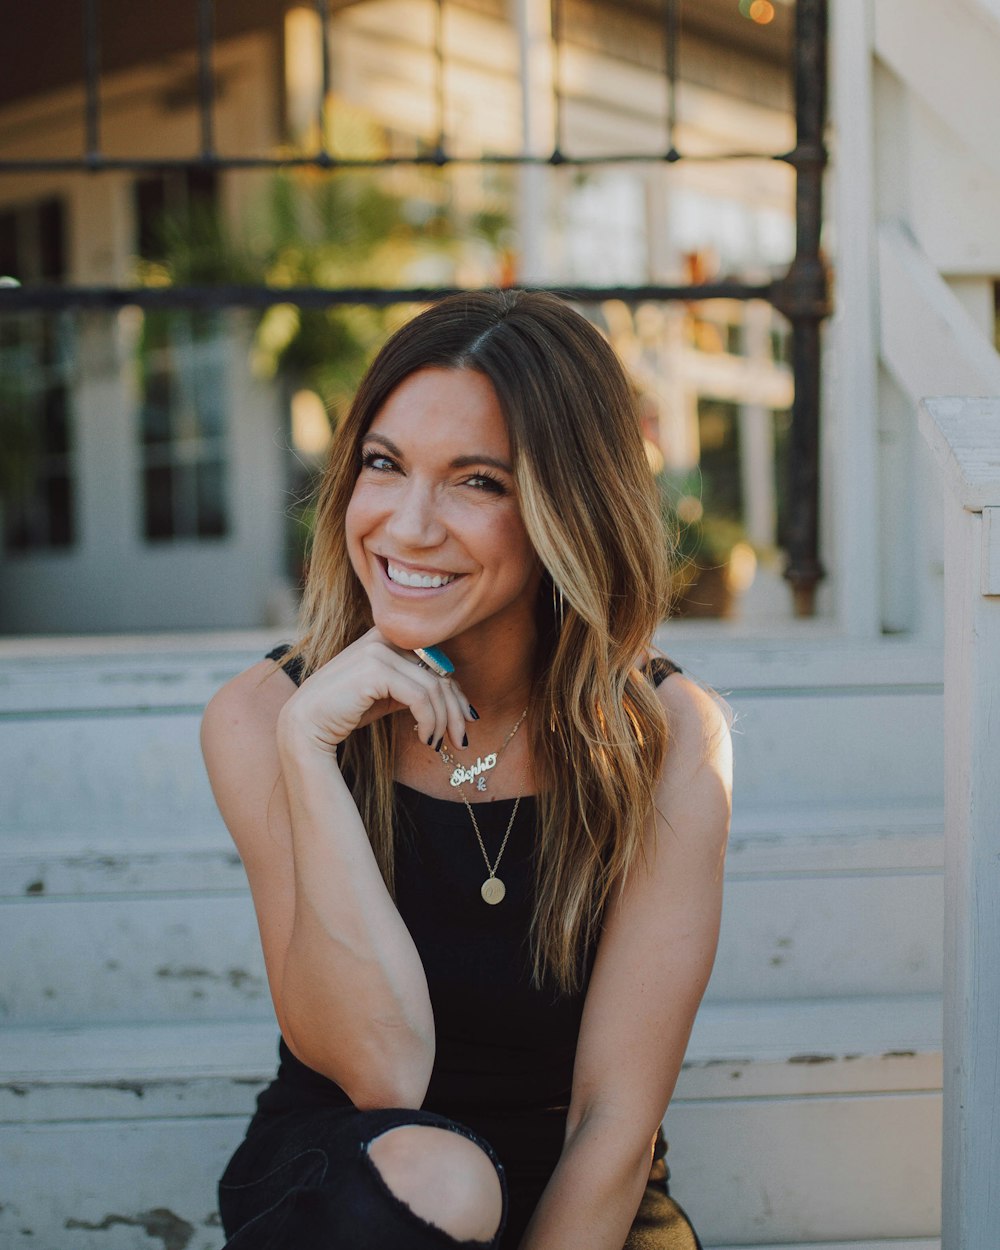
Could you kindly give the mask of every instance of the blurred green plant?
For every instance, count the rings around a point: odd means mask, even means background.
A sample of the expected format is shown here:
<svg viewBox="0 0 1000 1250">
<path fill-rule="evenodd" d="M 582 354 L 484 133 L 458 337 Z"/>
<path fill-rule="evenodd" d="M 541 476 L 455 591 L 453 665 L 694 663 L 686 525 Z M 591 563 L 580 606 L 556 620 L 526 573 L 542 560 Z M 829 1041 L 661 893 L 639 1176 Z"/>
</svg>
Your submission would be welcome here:
<svg viewBox="0 0 1000 1250">
<path fill-rule="evenodd" d="M 414 273 L 431 284 L 450 284 L 472 251 L 481 265 L 496 266 L 508 220 L 503 195 L 469 213 L 457 210 L 447 179 L 436 171 L 422 172 L 405 191 L 386 190 L 371 175 L 296 171 L 275 174 L 241 222 L 229 218 L 218 203 L 201 199 L 182 212 L 165 213 L 155 232 L 157 260 L 139 260 L 136 278 L 146 285 L 247 285 L 273 288 L 312 287 L 395 286 Z M 251 358 L 257 376 L 282 380 L 295 388 L 306 387 L 319 393 L 332 419 L 351 396 L 376 347 L 412 311 L 404 307 L 340 306 L 313 310 L 279 302 L 257 316 Z"/>
<path fill-rule="evenodd" d="M 26 369 L 3 368 L 0 372 L 0 498 L 10 502 L 22 500 L 30 495 L 34 488 L 37 462 L 42 452 L 41 433 L 35 415 Z"/>
<path fill-rule="evenodd" d="M 656 477 L 665 532 L 673 557 L 674 570 L 672 594 L 674 615 L 708 617 L 729 615 L 733 609 L 737 582 L 746 576 L 746 561 L 754 559 L 742 523 L 731 518 L 711 514 L 703 505 L 701 474 L 696 470 L 680 476 L 662 470 Z M 735 580 L 730 567 L 735 552 L 741 557 L 741 568 Z"/>
</svg>

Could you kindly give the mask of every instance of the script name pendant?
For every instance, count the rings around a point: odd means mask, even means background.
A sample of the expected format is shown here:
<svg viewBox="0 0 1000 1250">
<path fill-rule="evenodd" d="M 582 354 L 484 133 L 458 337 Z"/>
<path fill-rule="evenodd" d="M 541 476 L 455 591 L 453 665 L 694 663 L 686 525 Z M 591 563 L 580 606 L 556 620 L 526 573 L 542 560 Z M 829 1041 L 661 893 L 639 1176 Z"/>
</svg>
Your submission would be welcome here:
<svg viewBox="0 0 1000 1250">
<path fill-rule="evenodd" d="M 483 883 L 481 887 L 481 894 L 485 902 L 491 905 L 499 904 L 505 896 L 506 890 L 502 881 L 494 875 L 490 875 Z"/>
<path fill-rule="evenodd" d="M 481 756 L 472 764 L 468 766 L 458 764 L 454 769 L 450 778 L 450 785 L 455 789 L 466 783 L 476 782 L 476 788 L 481 791 L 486 789 L 485 779 L 480 775 L 493 769 L 497 765 L 498 756 L 497 752 L 491 752 L 485 758 Z"/>
</svg>

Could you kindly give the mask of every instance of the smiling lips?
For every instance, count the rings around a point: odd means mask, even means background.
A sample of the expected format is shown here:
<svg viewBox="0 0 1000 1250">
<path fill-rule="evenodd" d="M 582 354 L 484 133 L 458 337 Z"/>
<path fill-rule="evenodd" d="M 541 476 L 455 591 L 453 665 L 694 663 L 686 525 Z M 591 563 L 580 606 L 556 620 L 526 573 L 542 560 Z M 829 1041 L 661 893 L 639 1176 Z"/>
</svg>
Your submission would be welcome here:
<svg viewBox="0 0 1000 1250">
<path fill-rule="evenodd" d="M 459 575 L 455 574 L 428 573 L 412 572 L 402 568 L 386 559 L 386 569 L 389 580 L 398 585 L 411 588 L 438 588 L 451 583 Z"/>
</svg>

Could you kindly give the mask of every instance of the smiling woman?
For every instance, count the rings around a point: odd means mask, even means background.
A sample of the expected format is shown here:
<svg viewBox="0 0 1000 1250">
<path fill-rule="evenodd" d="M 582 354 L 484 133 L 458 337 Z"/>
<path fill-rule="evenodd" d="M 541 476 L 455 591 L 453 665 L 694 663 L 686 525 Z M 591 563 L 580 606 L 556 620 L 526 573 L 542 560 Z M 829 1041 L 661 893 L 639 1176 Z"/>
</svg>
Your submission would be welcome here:
<svg viewBox="0 0 1000 1250">
<path fill-rule="evenodd" d="M 227 684 L 207 707 L 202 740 L 216 798 L 248 869 L 279 1027 L 281 1066 L 219 1187 L 230 1250 L 428 1250 L 454 1246 L 526 1250 L 693 1250 L 698 1238 L 667 1189 L 660 1125 L 715 954 L 730 790 L 728 726 L 714 700 L 651 649 L 652 634 L 667 609 L 668 569 L 658 505 L 629 385 L 613 351 L 589 324 L 553 296 L 510 291 L 448 298 L 402 327 L 377 356 L 338 432 L 322 486 L 300 638 Z M 417 662 L 415 649 L 452 664 Z"/>
<path fill-rule="evenodd" d="M 350 560 L 371 604 L 373 623 L 392 644 L 408 649 L 450 640 L 449 656 L 460 668 L 474 663 L 477 652 L 513 635 L 532 638 L 541 566 L 528 537 L 518 504 L 506 424 L 491 382 L 477 370 L 421 369 L 402 382 L 380 411 L 362 444 L 361 470 L 345 518 Z"/>
</svg>

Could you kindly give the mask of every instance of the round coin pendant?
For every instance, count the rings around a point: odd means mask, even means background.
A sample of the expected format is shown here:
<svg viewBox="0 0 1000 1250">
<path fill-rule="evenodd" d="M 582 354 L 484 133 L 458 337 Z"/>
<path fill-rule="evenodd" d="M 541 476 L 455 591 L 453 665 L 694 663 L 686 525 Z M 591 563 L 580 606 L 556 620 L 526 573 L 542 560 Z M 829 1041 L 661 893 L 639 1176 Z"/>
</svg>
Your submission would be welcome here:
<svg viewBox="0 0 1000 1250">
<path fill-rule="evenodd" d="M 494 875 L 485 880 L 481 888 L 481 894 L 485 902 L 491 905 L 495 905 L 501 902 L 505 896 L 506 890 L 502 881 Z"/>
</svg>

